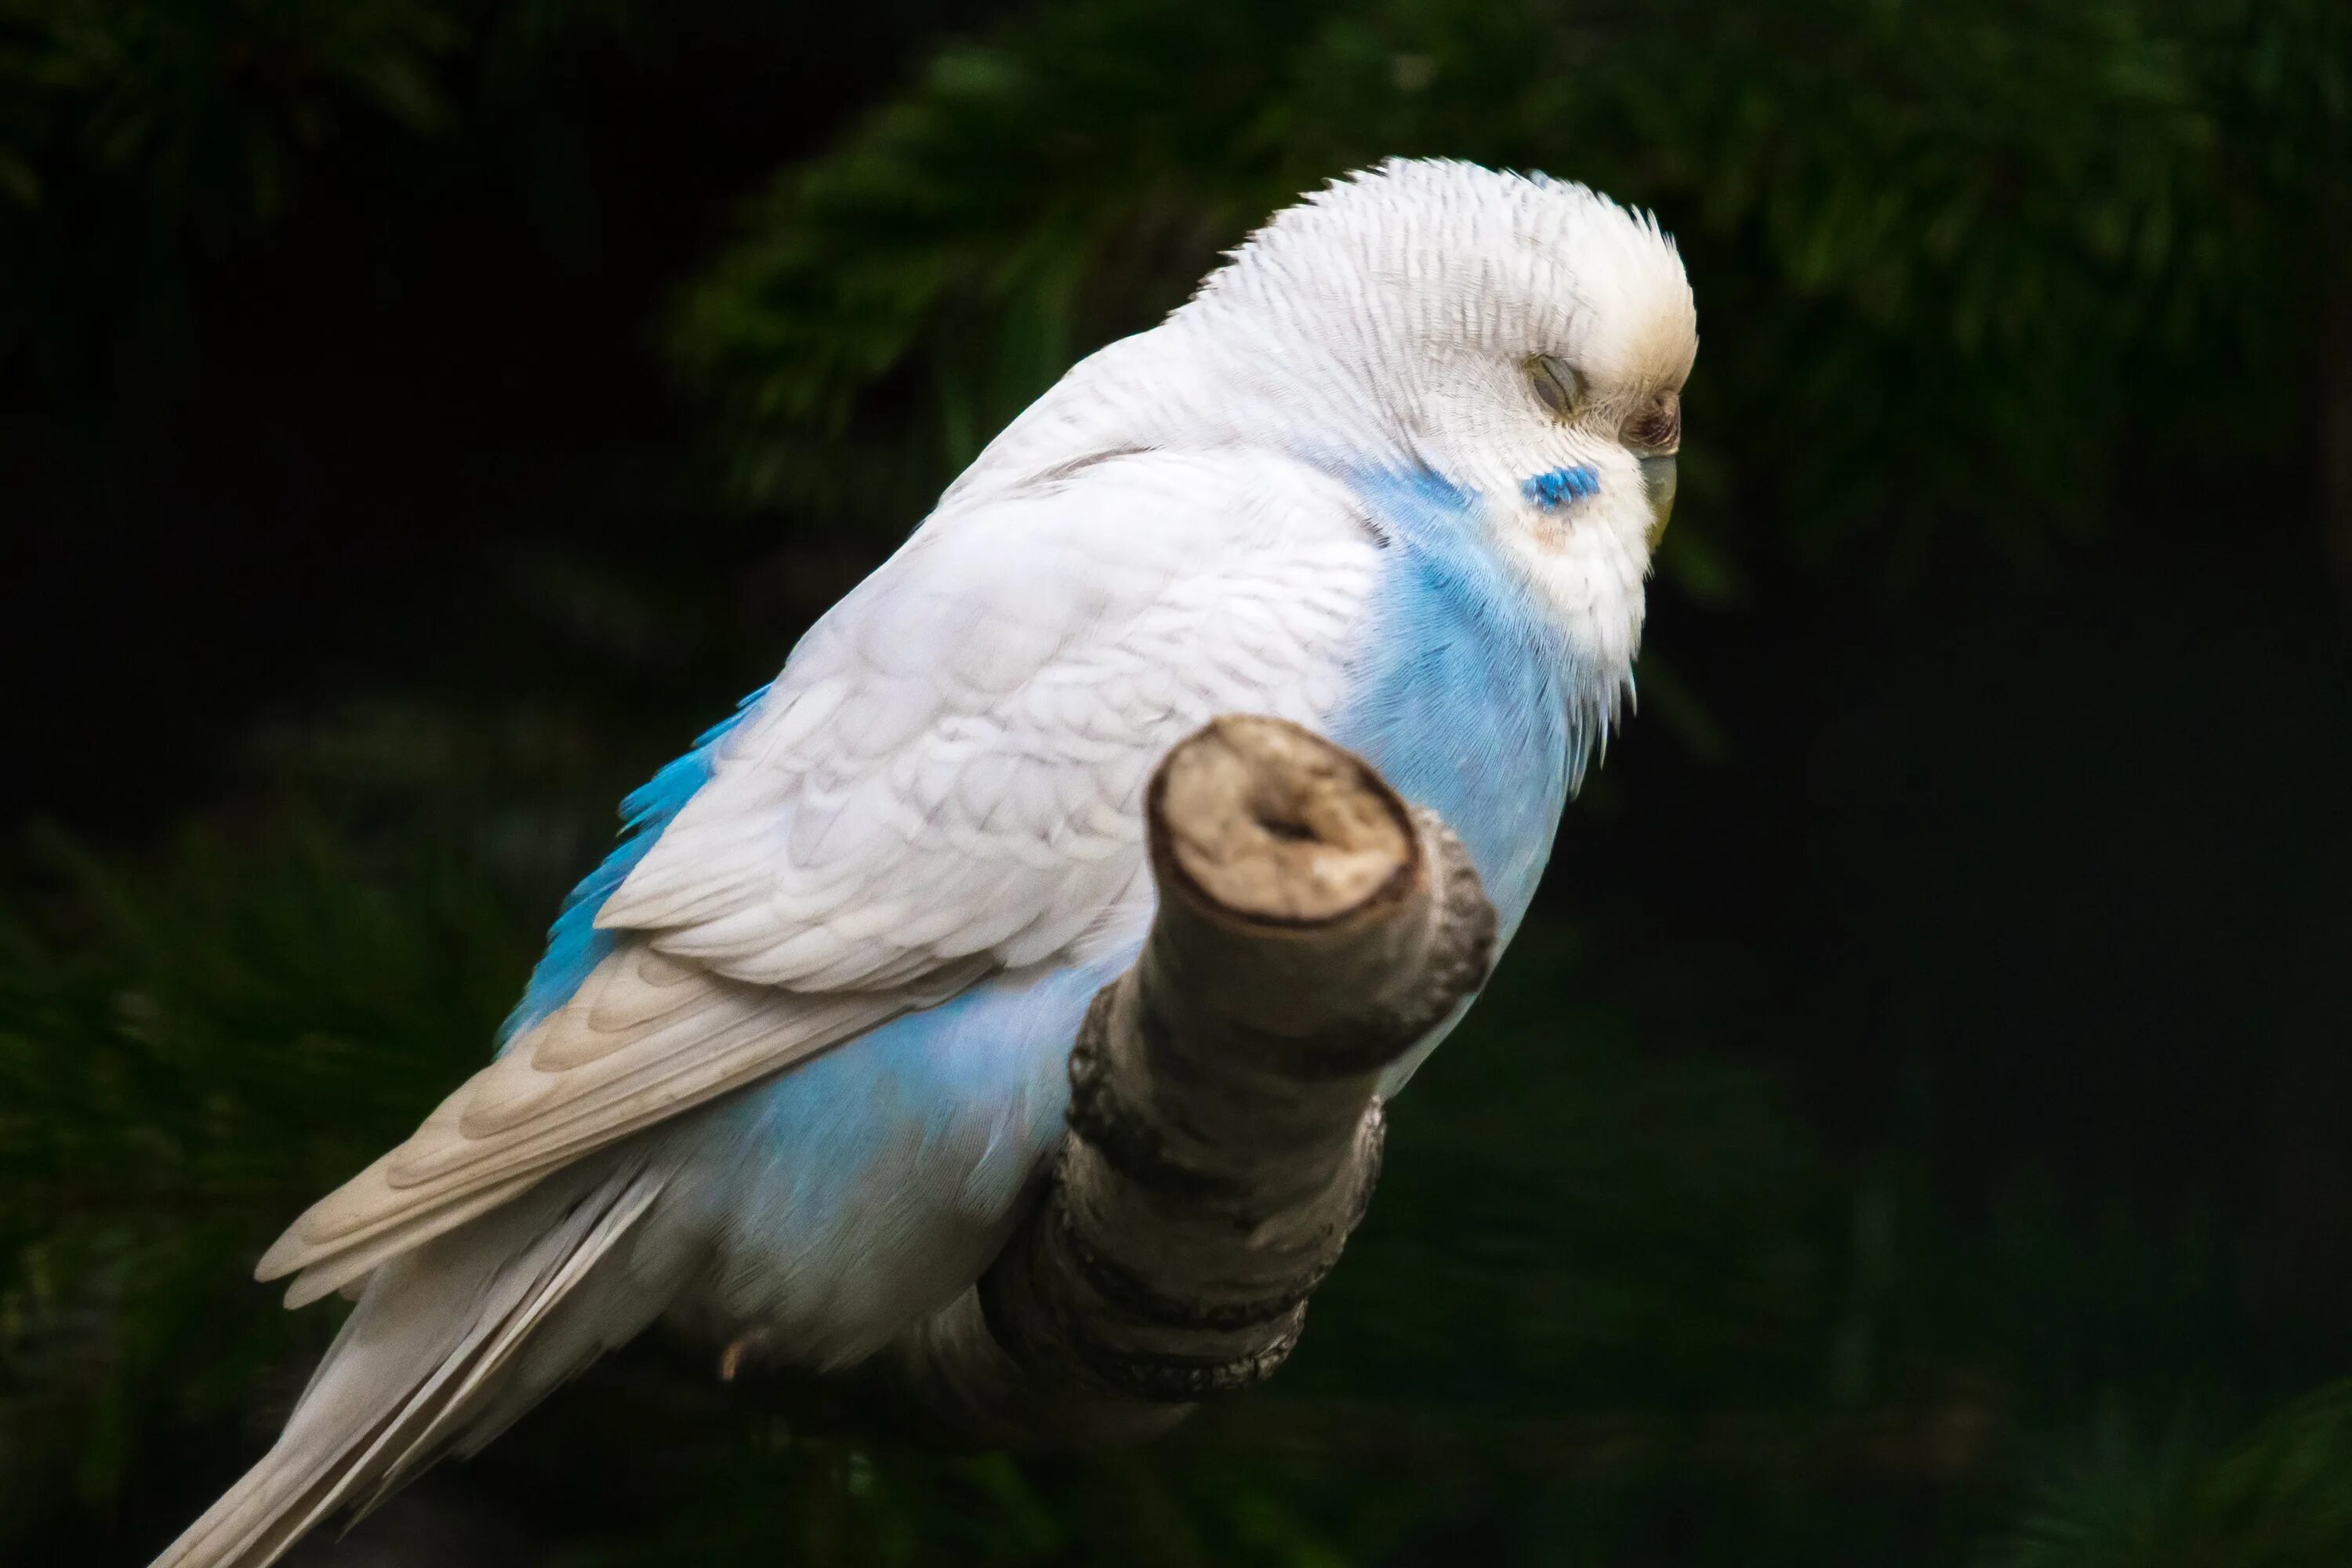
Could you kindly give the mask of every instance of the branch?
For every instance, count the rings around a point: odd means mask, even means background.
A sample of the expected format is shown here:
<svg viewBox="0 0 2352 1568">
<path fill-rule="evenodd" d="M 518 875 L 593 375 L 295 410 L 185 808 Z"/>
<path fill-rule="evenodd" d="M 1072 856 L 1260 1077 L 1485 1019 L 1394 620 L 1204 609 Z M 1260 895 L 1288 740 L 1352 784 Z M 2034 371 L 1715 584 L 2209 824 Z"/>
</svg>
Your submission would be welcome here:
<svg viewBox="0 0 2352 1568">
<path fill-rule="evenodd" d="M 894 1386 L 960 1438 L 997 1447 L 1067 1447 L 1145 1437 L 1171 1426 L 1197 1399 L 1255 1386 L 1276 1370 L 1298 1338 L 1308 1295 L 1328 1272 L 1370 1198 L 1381 1143 L 1379 1074 L 1456 1009 L 1486 975 L 1496 921 L 1462 847 L 1433 815 L 1412 813 L 1367 764 L 1297 727 L 1268 718 L 1221 718 L 1172 751 L 1150 784 L 1146 812 L 1159 910 L 1139 961 L 1094 999 L 1071 1057 L 1070 1131 L 1042 1195 L 982 1282 L 910 1336 L 891 1367 Z"/>
</svg>

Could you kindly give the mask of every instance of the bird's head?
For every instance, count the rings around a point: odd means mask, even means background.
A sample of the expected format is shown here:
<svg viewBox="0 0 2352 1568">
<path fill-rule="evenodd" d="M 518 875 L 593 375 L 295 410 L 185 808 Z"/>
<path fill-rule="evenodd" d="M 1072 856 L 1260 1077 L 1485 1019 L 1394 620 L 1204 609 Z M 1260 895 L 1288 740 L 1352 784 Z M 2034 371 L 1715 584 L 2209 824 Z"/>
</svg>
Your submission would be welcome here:
<svg viewBox="0 0 2352 1568">
<path fill-rule="evenodd" d="M 1580 185 L 1451 162 L 1398 160 L 1338 182 L 1276 216 L 1209 279 L 1178 319 L 1216 345 L 1217 377 L 1240 407 L 1281 408 L 1297 444 L 1322 461 L 1363 471 L 1433 474 L 1472 500 L 1461 526 L 1483 528 L 1601 661 L 1629 663 L 1642 618 L 1641 581 L 1673 501 L 1682 389 L 1697 348 L 1694 302 L 1677 252 L 1654 222 Z"/>
</svg>

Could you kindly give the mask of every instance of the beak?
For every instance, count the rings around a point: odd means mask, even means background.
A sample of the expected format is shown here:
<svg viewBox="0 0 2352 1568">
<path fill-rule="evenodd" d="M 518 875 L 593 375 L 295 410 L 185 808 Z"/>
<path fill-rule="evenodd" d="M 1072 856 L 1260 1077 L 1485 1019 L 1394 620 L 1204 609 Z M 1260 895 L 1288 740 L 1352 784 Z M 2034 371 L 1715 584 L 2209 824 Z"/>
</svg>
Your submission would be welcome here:
<svg viewBox="0 0 2352 1568">
<path fill-rule="evenodd" d="M 1648 544 L 1653 551 L 1658 546 L 1667 528 L 1677 488 L 1676 457 L 1668 454 L 1640 458 L 1640 467 L 1652 520 L 1648 533 Z"/>
</svg>

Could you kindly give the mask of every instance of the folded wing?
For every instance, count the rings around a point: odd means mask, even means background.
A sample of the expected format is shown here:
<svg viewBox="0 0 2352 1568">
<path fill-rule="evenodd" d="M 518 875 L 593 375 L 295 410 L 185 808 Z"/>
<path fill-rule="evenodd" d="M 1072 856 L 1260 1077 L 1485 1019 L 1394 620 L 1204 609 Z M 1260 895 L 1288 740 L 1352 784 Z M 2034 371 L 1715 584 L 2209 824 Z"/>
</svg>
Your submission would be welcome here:
<svg viewBox="0 0 2352 1568">
<path fill-rule="evenodd" d="M 794 655 L 782 687 L 715 748 L 710 777 L 601 910 L 599 927 L 646 931 L 657 949 L 730 977 L 769 985 L 826 991 L 886 989 L 975 955 L 1015 966 L 1058 953 L 1132 891 L 1141 863 L 1140 792 L 1166 747 L 1220 711 L 1249 708 L 1312 723 L 1337 705 L 1347 637 L 1366 598 L 1377 552 L 1344 491 L 1310 469 L 1272 461 L 1139 454 L 1088 468 L 1075 481 L 939 518 L 814 629 Z"/>
<path fill-rule="evenodd" d="M 1210 459 L 1137 453 L 1089 466 L 1071 479 L 944 510 L 809 633 L 767 695 L 711 749 L 709 775 L 595 916 L 615 943 L 572 994 L 446 1100 L 409 1139 L 307 1212 L 261 1261 L 261 1278 L 295 1274 L 290 1304 L 349 1285 L 408 1249 L 518 1195 L 580 1156 L 848 1040 L 899 1013 L 937 1004 L 989 973 L 1128 939 L 1149 919 L 1139 799 L 1151 768 L 1173 742 L 1222 710 L 1267 711 L 1313 725 L 1336 708 L 1379 553 L 1345 492 L 1309 469 L 1264 458 Z"/>
</svg>

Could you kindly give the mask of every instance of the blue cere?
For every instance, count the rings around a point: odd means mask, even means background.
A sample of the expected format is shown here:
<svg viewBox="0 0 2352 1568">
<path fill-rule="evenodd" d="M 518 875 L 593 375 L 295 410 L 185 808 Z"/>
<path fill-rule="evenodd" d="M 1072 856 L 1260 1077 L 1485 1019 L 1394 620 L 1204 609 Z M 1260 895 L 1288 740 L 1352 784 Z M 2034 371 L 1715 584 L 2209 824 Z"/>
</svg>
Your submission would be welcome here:
<svg viewBox="0 0 2352 1568">
<path fill-rule="evenodd" d="M 1598 475 L 1591 467 L 1580 464 L 1549 471 L 1528 479 L 1522 488 L 1528 500 L 1547 509 L 1555 508 L 1570 501 L 1596 495 L 1601 488 Z"/>
</svg>

